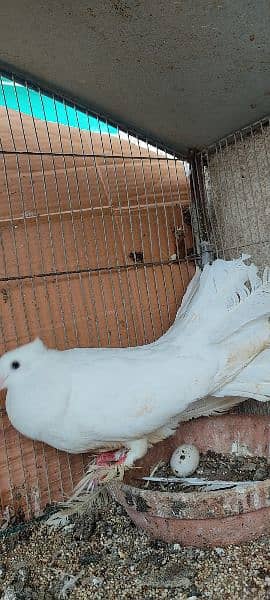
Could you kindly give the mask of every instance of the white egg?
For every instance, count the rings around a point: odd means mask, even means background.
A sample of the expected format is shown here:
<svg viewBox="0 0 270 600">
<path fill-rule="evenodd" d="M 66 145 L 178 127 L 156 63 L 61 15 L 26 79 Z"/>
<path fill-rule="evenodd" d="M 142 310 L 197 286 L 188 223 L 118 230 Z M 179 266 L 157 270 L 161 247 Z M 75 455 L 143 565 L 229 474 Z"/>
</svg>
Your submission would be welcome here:
<svg viewBox="0 0 270 600">
<path fill-rule="evenodd" d="M 197 468 L 199 464 L 200 457 L 198 449 L 194 445 L 190 444 L 183 444 L 177 448 L 172 455 L 170 461 L 170 466 L 174 474 L 179 477 L 185 477 L 189 476 L 194 473 Z"/>
</svg>

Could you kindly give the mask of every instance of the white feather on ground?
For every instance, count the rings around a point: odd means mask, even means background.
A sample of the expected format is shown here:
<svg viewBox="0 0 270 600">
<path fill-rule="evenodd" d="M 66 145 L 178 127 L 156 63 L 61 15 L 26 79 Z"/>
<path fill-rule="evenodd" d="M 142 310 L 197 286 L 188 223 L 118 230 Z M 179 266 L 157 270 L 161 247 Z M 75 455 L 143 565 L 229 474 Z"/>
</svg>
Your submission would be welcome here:
<svg viewBox="0 0 270 600">
<path fill-rule="evenodd" d="M 170 483 L 181 484 L 185 487 L 195 486 L 196 487 L 200 487 L 202 491 L 213 491 L 220 490 L 228 488 L 237 487 L 246 487 L 251 485 L 255 485 L 261 482 L 258 481 L 249 480 L 237 482 L 233 481 L 229 481 L 215 480 L 211 481 L 204 478 L 188 477 L 184 478 L 174 477 L 157 477 L 151 476 L 149 477 L 143 477 L 142 480 L 149 482 L 166 483 L 166 484 Z"/>
</svg>

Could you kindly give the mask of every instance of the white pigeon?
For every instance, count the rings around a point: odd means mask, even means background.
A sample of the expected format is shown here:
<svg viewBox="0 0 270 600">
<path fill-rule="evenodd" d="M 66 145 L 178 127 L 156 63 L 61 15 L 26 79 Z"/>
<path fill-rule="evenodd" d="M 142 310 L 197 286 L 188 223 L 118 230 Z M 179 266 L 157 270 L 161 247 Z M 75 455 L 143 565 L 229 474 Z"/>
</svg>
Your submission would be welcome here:
<svg viewBox="0 0 270 600">
<path fill-rule="evenodd" d="M 268 268 L 260 278 L 255 265 L 246 264 L 247 255 L 237 260 L 229 261 L 217 260 L 206 266 L 202 272 L 198 269 L 187 290 L 173 325 L 159 340 L 148 345 L 132 348 L 78 348 L 62 351 L 47 348 L 39 339 L 4 354 L 0 360 L 0 389 L 7 388 L 6 408 L 10 421 L 18 431 L 30 438 L 44 442 L 58 449 L 78 453 L 101 449 L 128 449 L 123 458 L 124 466 L 129 467 L 147 452 L 148 446 L 171 435 L 179 421 L 230 407 L 233 402 L 223 404 L 221 397 L 231 395 L 268 400 L 270 395 L 270 372 L 267 361 L 270 345 L 270 278 Z M 205 404 L 204 398 L 216 396 L 216 400 Z"/>
</svg>

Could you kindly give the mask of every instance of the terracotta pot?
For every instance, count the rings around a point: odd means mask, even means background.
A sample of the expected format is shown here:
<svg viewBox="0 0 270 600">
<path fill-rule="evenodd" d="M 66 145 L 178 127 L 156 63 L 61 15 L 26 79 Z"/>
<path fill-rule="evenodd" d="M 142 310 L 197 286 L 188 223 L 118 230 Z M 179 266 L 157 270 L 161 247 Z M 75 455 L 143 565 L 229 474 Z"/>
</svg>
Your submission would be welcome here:
<svg viewBox="0 0 270 600">
<path fill-rule="evenodd" d="M 263 534 L 270 534 L 270 479 L 244 487 L 210 492 L 201 492 L 179 493 L 154 491 L 135 487 L 137 478 L 149 474 L 152 468 L 161 458 L 167 460 L 175 447 L 185 442 L 193 443 L 203 452 L 211 450 L 225 454 L 233 453 L 251 456 L 269 456 L 270 451 L 269 442 L 270 417 L 235 415 L 231 414 L 225 416 L 202 418 L 181 425 L 173 437 L 154 446 L 143 461 L 138 462 L 138 467 L 128 472 L 123 483 L 115 482 L 110 485 L 111 494 L 125 509 L 136 525 L 146 530 L 152 537 L 169 542 L 177 542 L 187 546 L 222 546 L 239 543 L 257 538 Z"/>
</svg>

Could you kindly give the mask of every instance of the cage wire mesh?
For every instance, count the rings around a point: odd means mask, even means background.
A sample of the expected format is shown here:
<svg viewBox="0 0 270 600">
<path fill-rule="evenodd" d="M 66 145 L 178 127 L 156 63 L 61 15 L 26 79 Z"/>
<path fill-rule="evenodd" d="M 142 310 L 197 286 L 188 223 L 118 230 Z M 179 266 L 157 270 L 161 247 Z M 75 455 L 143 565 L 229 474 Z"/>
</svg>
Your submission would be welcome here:
<svg viewBox="0 0 270 600">
<path fill-rule="evenodd" d="M 197 153 L 193 162 L 193 185 L 195 202 L 193 212 L 194 234 L 203 254 L 228 259 L 239 257 L 242 253 L 250 255 L 253 262 L 261 268 L 270 265 L 270 136 L 269 119 L 264 119 L 236 132 L 201 152 Z M 270 409 L 268 403 L 258 403 L 254 401 L 248 401 L 233 410 L 242 413 L 270 414 Z"/>
<path fill-rule="evenodd" d="M 194 253 L 189 210 L 190 196 L 185 166 L 182 161 L 97 116 L 81 110 L 61 99 L 6 74 L 2 74 L 0 80 L 0 297 L 1 353 L 40 336 L 49 346 L 61 349 L 77 346 L 124 346 L 145 344 L 159 337 L 171 325 L 187 284 L 194 272 Z M 46 504 L 61 500 L 69 494 L 82 475 L 87 457 L 79 455 L 71 456 L 22 437 L 11 426 L 7 418 L 2 397 L 0 447 L 0 483 L 3 524 L 14 521 L 20 515 L 37 515 Z"/>
</svg>

